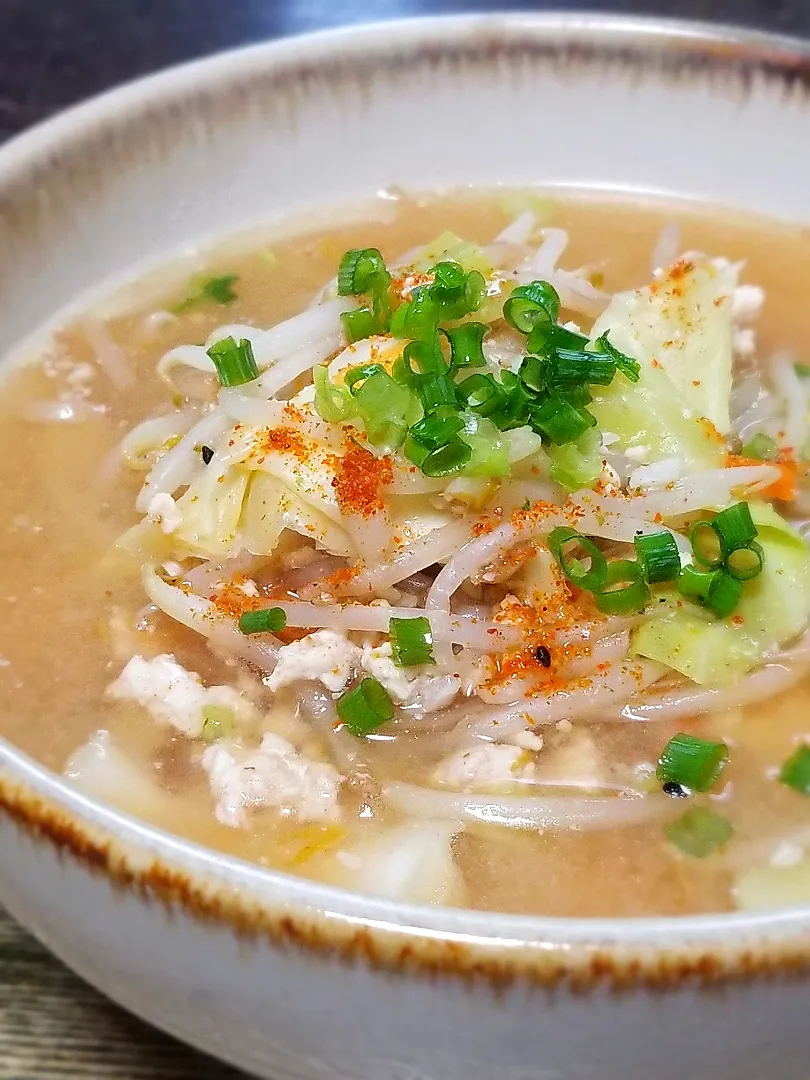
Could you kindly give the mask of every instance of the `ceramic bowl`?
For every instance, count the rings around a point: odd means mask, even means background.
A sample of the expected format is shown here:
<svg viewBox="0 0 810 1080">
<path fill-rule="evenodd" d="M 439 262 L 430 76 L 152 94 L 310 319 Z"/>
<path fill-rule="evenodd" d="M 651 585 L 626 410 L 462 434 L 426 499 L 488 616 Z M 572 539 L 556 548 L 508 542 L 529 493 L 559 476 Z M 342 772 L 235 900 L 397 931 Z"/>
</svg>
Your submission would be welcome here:
<svg viewBox="0 0 810 1080">
<path fill-rule="evenodd" d="M 405 906 L 327 888 L 216 855 L 93 802 L 7 744 L 0 743 L 0 901 L 71 967 L 122 1005 L 181 1038 L 269 1080 L 682 1080 L 793 1080 L 807 1075 L 807 1017 L 810 1011 L 810 911 L 635 921 L 527 918 Z M 718 28 L 584 16 L 494 16 L 362 27 L 260 46 L 212 58 L 124 87 L 36 128 L 0 149 L 0 353 L 4 353 L 77 295 L 201 234 L 356 199 L 392 185 L 421 189 L 465 185 L 572 184 L 669 193 L 808 221 L 810 213 L 810 49 L 800 43 Z"/>
</svg>

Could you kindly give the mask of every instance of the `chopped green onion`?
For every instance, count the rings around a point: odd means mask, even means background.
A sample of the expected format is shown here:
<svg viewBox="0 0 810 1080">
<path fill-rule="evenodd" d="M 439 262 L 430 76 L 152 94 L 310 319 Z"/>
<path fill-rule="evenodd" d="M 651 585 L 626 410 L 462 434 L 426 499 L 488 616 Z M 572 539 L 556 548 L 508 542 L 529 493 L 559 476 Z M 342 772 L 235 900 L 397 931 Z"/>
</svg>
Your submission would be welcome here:
<svg viewBox="0 0 810 1080">
<path fill-rule="evenodd" d="M 616 367 L 611 357 L 603 354 L 565 349 L 556 349 L 552 361 L 552 379 L 555 385 L 578 384 L 586 384 L 609 385 L 614 378 Z"/>
<path fill-rule="evenodd" d="M 640 380 L 640 365 L 638 361 L 625 354 L 613 346 L 609 340 L 607 331 L 597 340 L 596 345 L 613 360 L 616 368 L 631 382 L 636 383 Z"/>
<path fill-rule="evenodd" d="M 468 313 L 477 312 L 481 306 L 486 295 L 486 281 L 483 275 L 477 270 L 471 270 L 467 276 L 464 293 L 464 300 Z"/>
<path fill-rule="evenodd" d="M 686 733 L 677 733 L 668 743 L 661 754 L 656 773 L 658 780 L 662 783 L 674 782 L 693 791 L 705 792 L 714 786 L 724 769 L 729 755 L 728 747 L 723 742 L 713 742 L 701 739 Z"/>
<path fill-rule="evenodd" d="M 801 744 L 785 762 L 780 772 L 780 780 L 783 784 L 804 795 L 810 795 L 810 747 Z"/>
<path fill-rule="evenodd" d="M 523 384 L 531 391 L 535 393 L 542 393 L 547 391 L 550 373 L 550 368 L 547 359 L 537 356 L 526 356 L 519 367 L 519 377 Z"/>
<path fill-rule="evenodd" d="M 720 618 L 724 618 L 732 614 L 740 600 L 743 590 L 742 581 L 730 575 L 724 571 L 719 571 L 714 574 L 705 599 L 705 606 Z"/>
<path fill-rule="evenodd" d="M 564 397 L 568 404 L 581 410 L 591 402 L 593 398 L 586 385 L 581 384 L 566 387 L 559 391 L 561 397 Z M 584 415 L 587 417 L 591 415 L 585 410 Z M 588 426 L 594 426 L 593 424 Z"/>
<path fill-rule="evenodd" d="M 650 599 L 650 593 L 642 574 L 640 563 L 627 560 L 615 560 L 608 563 L 606 577 L 602 586 L 595 594 L 596 604 L 599 610 L 606 614 L 617 614 L 621 615 L 639 612 L 647 605 Z"/>
<path fill-rule="evenodd" d="M 441 313 L 438 305 L 425 288 L 413 290 L 410 300 L 400 305 L 391 319 L 390 330 L 394 337 L 416 340 L 432 341 L 435 337 Z"/>
<path fill-rule="evenodd" d="M 529 421 L 533 429 L 553 444 L 560 445 L 574 441 L 596 424 L 595 418 L 585 410 L 578 408 L 565 399 L 554 393 L 531 410 Z"/>
<path fill-rule="evenodd" d="M 387 274 L 384 260 L 380 252 L 375 247 L 366 249 L 353 249 L 346 252 L 340 262 L 337 278 L 338 294 L 342 296 L 351 295 L 358 295 L 371 292 L 382 276 Z"/>
<path fill-rule="evenodd" d="M 720 539 L 724 556 L 728 556 L 732 551 L 750 544 L 757 537 L 757 528 L 753 521 L 748 503 L 740 502 L 720 512 L 713 520 L 711 524 Z"/>
<path fill-rule="evenodd" d="M 447 260 L 436 264 L 433 270 L 434 277 L 433 286 L 435 291 L 442 291 L 457 294 L 466 286 L 466 275 L 462 267 L 456 262 Z"/>
<path fill-rule="evenodd" d="M 484 323 L 471 322 L 452 328 L 441 331 L 449 342 L 451 351 L 450 364 L 451 374 L 462 367 L 478 367 L 485 366 L 486 362 L 482 348 L 482 342 L 488 328 Z"/>
<path fill-rule="evenodd" d="M 194 307 L 198 304 L 210 299 L 224 306 L 231 303 L 237 298 L 237 294 L 233 288 L 233 284 L 239 280 L 238 275 L 230 274 L 201 280 L 197 278 L 193 279 L 191 285 L 193 290 L 191 294 L 172 308 L 174 313 L 181 314 Z"/>
<path fill-rule="evenodd" d="M 260 376 L 255 360 L 251 343 L 248 339 L 241 339 L 238 344 L 233 337 L 227 337 L 216 342 L 207 350 L 207 354 L 214 364 L 222 387 L 239 386 L 255 380 Z"/>
<path fill-rule="evenodd" d="M 707 807 L 694 807 L 665 827 L 664 831 L 667 838 L 681 851 L 696 858 L 704 858 L 728 842 L 733 834 L 733 827 L 727 819 Z"/>
<path fill-rule="evenodd" d="M 526 425 L 528 421 L 530 409 L 530 401 L 525 389 L 519 377 L 509 370 L 502 370 L 500 386 L 502 391 L 500 399 L 489 413 L 489 417 L 498 428 L 503 431 Z"/>
<path fill-rule="evenodd" d="M 392 660 L 397 666 L 407 667 L 425 664 L 436 664 L 432 649 L 433 642 L 431 625 L 427 618 L 421 616 L 412 618 L 391 618 L 389 628 L 392 650 Z"/>
<path fill-rule="evenodd" d="M 359 375 L 351 383 L 351 391 L 356 409 L 362 420 L 370 442 L 377 447 L 392 450 L 397 449 L 404 441 L 409 425 L 421 417 L 419 404 L 411 390 L 395 382 L 380 365 L 368 365 L 362 368 L 351 369 L 345 376 L 348 385 L 351 373 L 359 370 L 364 378 Z"/>
<path fill-rule="evenodd" d="M 247 611 L 240 616 L 238 625 L 241 632 L 246 635 L 271 632 L 275 633 L 281 630 L 286 626 L 287 620 L 285 612 L 280 607 L 271 607 L 271 608 Z"/>
<path fill-rule="evenodd" d="M 420 375 L 447 374 L 447 366 L 436 336 L 431 340 L 415 340 L 408 343 L 403 350 L 402 358 L 407 370 L 412 377 Z"/>
<path fill-rule="evenodd" d="M 347 388 L 353 395 L 356 395 L 366 380 L 379 373 L 387 374 L 381 364 L 374 363 L 354 366 L 348 369 L 344 375 L 344 381 Z"/>
<path fill-rule="evenodd" d="M 694 523 L 690 533 L 690 540 L 695 560 L 702 565 L 713 569 L 721 566 L 724 560 L 724 553 L 721 539 L 711 522 L 702 520 Z"/>
<path fill-rule="evenodd" d="M 427 376 L 419 385 L 419 394 L 425 413 L 430 414 L 433 410 L 443 407 L 453 407 L 457 405 L 456 388 L 452 380 L 447 374 Z"/>
<path fill-rule="evenodd" d="M 232 709 L 222 705 L 205 705 L 202 711 L 203 723 L 201 735 L 202 739 L 209 743 L 232 735 L 235 727 L 235 717 Z"/>
<path fill-rule="evenodd" d="M 445 410 L 437 410 L 429 416 L 426 416 L 410 428 L 409 436 L 429 450 L 437 449 L 445 445 L 464 428 L 464 421 L 458 413 Z"/>
<path fill-rule="evenodd" d="M 752 541 L 748 546 L 735 549 L 727 558 L 725 566 L 727 572 L 734 578 L 740 581 L 747 581 L 756 577 L 761 573 L 764 563 L 764 550 L 756 541 Z"/>
<path fill-rule="evenodd" d="M 435 478 L 453 475 L 462 470 L 472 457 L 472 448 L 460 438 L 456 437 L 443 446 L 430 452 L 421 462 L 421 467 L 424 474 L 429 477 Z"/>
<path fill-rule="evenodd" d="M 550 343 L 555 350 L 564 349 L 579 351 L 583 350 L 588 343 L 588 337 L 585 335 L 562 326 L 558 325 L 552 328 L 550 339 Z M 531 352 L 531 337 L 528 343 Z"/>
<path fill-rule="evenodd" d="M 516 288 L 504 304 L 503 313 L 507 322 L 521 333 L 528 334 L 539 324 L 555 324 L 560 310 L 560 297 L 550 283 L 543 281 L 536 281 Z"/>
<path fill-rule="evenodd" d="M 431 452 L 431 448 L 420 442 L 412 436 L 410 431 L 403 442 L 402 449 L 403 453 L 407 458 L 421 469 L 426 459 Z"/>
<path fill-rule="evenodd" d="M 339 423 L 345 421 L 354 412 L 355 406 L 350 393 L 345 387 L 333 384 L 329 378 L 327 366 L 322 365 L 315 368 L 313 374 L 313 380 L 315 388 L 315 409 L 319 416 L 328 423 Z"/>
<path fill-rule="evenodd" d="M 593 541 L 571 528 L 559 527 L 552 530 L 547 541 L 549 549 L 557 560 L 565 576 L 576 586 L 587 591 L 597 592 L 607 581 L 608 567 L 604 556 Z"/>
<path fill-rule="evenodd" d="M 346 692 L 338 699 L 336 707 L 339 718 L 348 731 L 357 736 L 364 736 L 373 731 L 384 723 L 392 719 L 394 711 L 392 700 L 383 686 L 378 680 L 369 677 L 363 679 L 357 686 Z"/>
<path fill-rule="evenodd" d="M 671 533 L 664 531 L 648 535 L 636 536 L 634 541 L 637 557 L 642 569 L 645 580 L 651 584 L 671 581 L 678 577 L 680 570 L 680 557 L 677 544 Z"/>
<path fill-rule="evenodd" d="M 679 592 L 684 596 L 706 600 L 711 585 L 716 576 L 723 571 L 717 570 L 699 570 L 690 564 L 682 568 L 678 576 L 677 585 Z"/>
<path fill-rule="evenodd" d="M 372 336 L 378 332 L 377 319 L 373 310 L 366 306 L 349 310 L 341 313 L 340 317 L 345 337 L 350 344 L 360 341 Z"/>
<path fill-rule="evenodd" d="M 238 297 L 232 285 L 239 280 L 238 275 L 230 274 L 211 278 L 203 283 L 201 292 L 204 297 L 210 298 L 222 305 L 230 304 Z"/>
<path fill-rule="evenodd" d="M 489 374 L 476 373 L 463 380 L 456 388 L 458 393 L 464 400 L 468 408 L 487 417 L 502 401 L 503 396 L 501 388 L 493 375 Z"/>
<path fill-rule="evenodd" d="M 764 433 L 756 433 L 742 448 L 742 456 L 751 459 L 767 461 L 773 460 L 777 458 L 779 453 L 779 447 L 776 441 L 771 437 Z"/>
</svg>

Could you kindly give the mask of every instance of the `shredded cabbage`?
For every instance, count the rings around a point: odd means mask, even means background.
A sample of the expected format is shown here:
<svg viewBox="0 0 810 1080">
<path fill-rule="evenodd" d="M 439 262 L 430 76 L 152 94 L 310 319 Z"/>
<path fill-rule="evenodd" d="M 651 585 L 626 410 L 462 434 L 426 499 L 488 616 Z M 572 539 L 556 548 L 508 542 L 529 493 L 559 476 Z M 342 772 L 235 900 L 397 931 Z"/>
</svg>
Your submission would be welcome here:
<svg viewBox="0 0 810 1080">
<path fill-rule="evenodd" d="M 810 550 L 798 533 L 766 503 L 750 504 L 752 516 L 758 529 L 758 540 L 764 551 L 764 569 L 757 578 L 745 584 L 743 595 L 732 616 L 724 621 L 712 621 L 696 604 L 685 604 L 665 616 L 648 619 L 634 631 L 631 639 L 633 651 L 638 655 L 663 663 L 701 685 L 723 685 L 734 681 L 757 665 L 764 654 L 789 641 L 803 630 L 810 616 Z"/>
<path fill-rule="evenodd" d="M 619 374 L 607 388 L 595 388 L 592 410 L 600 427 L 619 435 L 618 450 L 634 450 L 642 463 L 681 455 L 690 468 L 710 468 L 722 463 L 726 451 L 722 436 L 730 430 L 729 403 L 732 378 L 732 297 L 740 270 L 730 264 L 718 267 L 704 259 L 676 264 L 666 276 L 637 291 L 616 294 L 591 331 L 592 343 L 607 331 L 612 345 L 640 361 L 642 378 L 635 385 Z"/>
<path fill-rule="evenodd" d="M 568 491 L 575 491 L 591 487 L 601 474 L 602 466 L 601 434 L 595 429 L 588 430 L 574 442 L 558 446 L 549 447 L 548 452 L 551 462 L 550 477 Z"/>
</svg>

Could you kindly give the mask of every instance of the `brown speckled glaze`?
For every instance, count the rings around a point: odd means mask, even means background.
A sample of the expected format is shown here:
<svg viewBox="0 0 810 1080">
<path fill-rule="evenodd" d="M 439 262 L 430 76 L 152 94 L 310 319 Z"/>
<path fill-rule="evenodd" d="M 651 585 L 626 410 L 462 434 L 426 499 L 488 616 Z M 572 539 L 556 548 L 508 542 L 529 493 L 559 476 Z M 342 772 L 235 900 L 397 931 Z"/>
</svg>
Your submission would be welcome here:
<svg viewBox="0 0 810 1080">
<path fill-rule="evenodd" d="M 188 875 L 158 859 L 145 866 L 136 865 L 114 838 L 92 833 L 61 809 L 0 780 L 0 811 L 38 842 L 53 846 L 62 858 L 76 861 L 92 874 L 105 876 L 118 889 L 134 892 L 148 902 L 179 909 L 203 923 L 226 923 L 241 938 L 265 937 L 277 948 L 313 951 L 351 963 L 363 962 L 384 970 L 485 983 L 498 992 L 521 980 L 550 992 L 563 986 L 579 994 L 606 987 L 613 993 L 627 993 L 642 988 L 661 993 L 681 987 L 686 980 L 707 991 L 757 979 L 805 980 L 810 972 L 810 933 L 775 949 L 771 943 L 752 941 L 742 948 L 622 949 L 602 947 L 597 940 L 588 948 L 516 949 L 501 942 L 437 940 L 413 926 L 403 944 L 403 935 L 371 926 L 356 927 L 339 920 L 330 920 L 315 910 L 299 914 L 273 909 L 240 893 Z"/>
</svg>

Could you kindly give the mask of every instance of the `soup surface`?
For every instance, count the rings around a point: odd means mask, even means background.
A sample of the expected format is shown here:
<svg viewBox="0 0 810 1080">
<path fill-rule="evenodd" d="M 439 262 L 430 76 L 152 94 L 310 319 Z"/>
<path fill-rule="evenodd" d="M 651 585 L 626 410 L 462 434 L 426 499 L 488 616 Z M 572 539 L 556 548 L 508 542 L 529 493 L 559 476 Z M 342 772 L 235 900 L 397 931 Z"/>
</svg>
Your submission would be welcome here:
<svg viewBox="0 0 810 1080">
<path fill-rule="evenodd" d="M 65 323 L 6 383 L 1 403 L 0 733 L 90 793 L 212 848 L 310 878 L 402 899 L 513 912 L 576 916 L 683 914 L 810 901 L 810 768 L 806 625 L 810 609 L 810 562 L 801 527 L 809 513 L 805 282 L 810 239 L 803 231 L 690 206 L 503 193 L 378 200 L 362 217 L 248 246 L 241 239 L 148 278 Z"/>
</svg>

